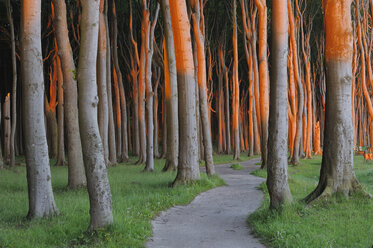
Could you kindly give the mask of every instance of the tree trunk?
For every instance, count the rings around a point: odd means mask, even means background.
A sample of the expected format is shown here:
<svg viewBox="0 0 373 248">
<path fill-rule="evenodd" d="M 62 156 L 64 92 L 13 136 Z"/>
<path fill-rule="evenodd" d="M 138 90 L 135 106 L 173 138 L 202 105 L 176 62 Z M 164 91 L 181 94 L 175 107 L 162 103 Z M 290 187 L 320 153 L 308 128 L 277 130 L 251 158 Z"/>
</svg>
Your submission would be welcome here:
<svg viewBox="0 0 373 248">
<path fill-rule="evenodd" d="M 23 119 L 26 155 L 27 176 L 29 203 L 29 207 L 28 218 L 39 218 L 48 217 L 59 213 L 54 200 L 52 188 L 48 152 L 45 129 L 40 127 L 44 122 L 43 101 L 44 103 L 44 83 L 42 63 L 41 38 L 41 0 L 29 1 L 22 0 L 21 3 L 21 44 L 22 50 L 21 60 L 22 76 L 22 91 L 24 115 Z"/>
<path fill-rule="evenodd" d="M 6 0 L 7 14 L 9 25 L 10 30 L 11 46 L 12 68 L 12 90 L 11 99 L 12 103 L 11 104 L 12 109 L 11 120 L 10 147 L 10 165 L 11 167 L 15 166 L 15 137 L 17 118 L 17 111 L 16 113 L 17 105 L 16 106 L 17 98 L 17 69 L 16 54 L 15 49 L 16 51 L 15 37 L 14 30 L 14 26 L 12 14 L 12 9 L 11 5 L 10 0 Z"/>
<path fill-rule="evenodd" d="M 64 87 L 63 91 L 64 95 L 64 112 L 66 128 L 67 138 L 68 171 L 68 187 L 73 188 L 77 188 L 86 185 L 86 179 L 84 170 L 84 166 L 78 118 L 78 100 L 75 74 L 76 70 L 74 62 L 68 34 L 66 15 L 66 6 L 64 0 L 53 0 L 56 12 L 55 24 L 58 49 L 58 53 L 61 60 L 62 74 L 63 72 Z"/>
<path fill-rule="evenodd" d="M 10 162 L 10 145 L 11 125 L 10 106 L 10 94 L 8 94 L 5 99 L 3 106 L 3 114 L 2 118 L 3 120 L 4 140 L 4 160 L 5 164 L 9 164 Z"/>
<path fill-rule="evenodd" d="M 267 8 L 265 0 L 255 0 L 255 3 L 258 9 L 259 19 L 258 27 L 259 31 L 259 46 L 259 80 L 260 88 L 259 86 L 260 96 L 260 101 L 256 103 L 260 105 L 261 137 L 261 150 L 262 162 L 261 169 L 266 168 L 267 164 L 267 151 L 268 129 L 269 105 L 269 86 L 268 73 L 267 50 Z"/>
<path fill-rule="evenodd" d="M 203 133 L 203 139 L 204 157 L 207 175 L 211 176 L 215 174 L 215 170 L 213 162 L 212 151 L 212 143 L 210 126 L 208 114 L 207 94 L 206 77 L 206 63 L 204 45 L 204 35 L 203 24 L 200 23 L 201 19 L 202 11 L 200 8 L 200 4 L 199 0 L 191 0 L 192 10 L 193 14 L 192 15 L 194 34 L 196 44 L 198 64 L 198 79 L 199 101 L 202 131 Z"/>
<path fill-rule="evenodd" d="M 99 10 L 100 4 L 98 1 L 82 0 L 82 7 L 81 32 L 81 45 L 79 55 L 79 69 L 78 73 L 79 93 L 79 120 L 84 160 L 86 168 L 87 184 L 90 202 L 90 215 L 91 217 L 89 229 L 98 229 L 106 226 L 112 224 L 113 220 L 112 211 L 112 200 L 105 162 L 103 145 L 100 136 L 97 119 L 97 108 L 98 102 L 96 78 L 97 44 L 98 39 L 99 17 Z"/>
<path fill-rule="evenodd" d="M 159 141 L 159 133 L 158 114 L 159 101 L 158 92 L 158 88 L 160 80 L 160 68 L 157 68 L 157 72 L 155 76 L 156 84 L 155 82 L 154 91 L 154 102 L 153 106 L 154 120 L 153 119 L 154 125 L 154 154 L 155 158 L 159 158 L 160 157 L 159 150 L 159 145 L 158 147 Z"/>
<path fill-rule="evenodd" d="M 187 10 L 185 1 L 171 1 L 170 6 L 173 34 L 174 34 L 178 89 L 178 96 L 179 126 L 179 134 L 180 140 L 179 153 L 178 170 L 176 178 L 173 184 L 174 186 L 182 183 L 186 183 L 200 179 L 200 175 L 198 163 L 198 139 L 196 129 L 197 131 L 195 97 L 195 85 L 194 72 L 193 53 L 191 44 L 190 29 L 190 25 L 187 14 Z"/>
<path fill-rule="evenodd" d="M 288 80 L 287 75 L 287 61 L 288 39 L 288 30 L 287 7 L 286 0 L 274 0 L 272 3 L 272 47 L 271 51 L 272 61 L 271 79 L 269 129 L 268 152 L 268 161 L 267 170 L 268 174 L 267 181 L 267 185 L 270 197 L 270 209 L 278 209 L 283 204 L 292 201 L 292 199 L 288 183 L 287 167 L 288 167 L 287 157 L 288 153 L 288 95 L 287 84 Z"/>
<path fill-rule="evenodd" d="M 108 164 L 109 162 L 109 156 L 108 133 L 108 108 L 107 85 L 107 75 L 106 77 L 107 69 L 107 32 L 106 28 L 104 10 L 104 6 L 105 0 L 100 0 L 100 6 L 99 29 L 98 44 L 97 67 L 97 72 L 98 94 L 99 101 L 98 104 L 98 122 L 100 134 L 104 149 L 105 163 Z"/>
<path fill-rule="evenodd" d="M 124 89 L 123 85 L 122 74 L 120 70 L 118 59 L 117 40 L 118 33 L 117 22 L 116 10 L 115 5 L 115 1 L 113 1 L 113 61 L 117 77 L 117 82 L 119 86 L 119 92 L 120 106 L 116 105 L 121 111 L 117 113 L 119 121 L 120 127 L 118 126 L 120 132 L 118 132 L 118 136 L 121 135 L 120 142 L 122 150 L 120 152 L 120 161 L 125 162 L 129 160 L 128 153 L 128 146 L 127 123 L 127 107 Z"/>
<path fill-rule="evenodd" d="M 233 0 L 233 52 L 234 56 L 233 71 L 233 80 L 232 78 L 233 84 L 232 108 L 233 110 L 232 116 L 232 120 L 234 139 L 234 154 L 233 159 L 237 161 L 240 157 L 241 150 L 240 146 L 239 121 L 239 89 L 238 68 L 238 64 L 237 37 L 237 33 L 236 4 L 236 0 Z"/>
<path fill-rule="evenodd" d="M 4 167 L 3 157 L 2 152 L 2 145 L 0 141 L 0 169 L 3 169 Z M 1 117 L 1 111 L 2 113 L 1 108 L 1 100 L 0 103 L 0 117 Z M 1 120 L 2 118 L 0 118 L 0 125 L 1 127 Z M 1 141 L 1 137 L 2 137 L 0 132 L 0 139 Z"/>
<path fill-rule="evenodd" d="M 108 32 L 106 32 L 106 37 L 108 46 L 107 53 L 106 57 L 107 57 L 106 65 L 107 75 L 107 85 L 108 107 L 108 140 L 109 158 L 109 162 L 112 166 L 117 164 L 117 155 L 115 133 L 114 115 L 113 111 L 112 90 L 112 73 L 111 68 L 112 62 L 111 58 L 112 54 L 110 47 L 110 39 L 108 17 L 108 9 L 109 5 L 108 0 L 105 3 L 105 20 L 106 30 L 108 30 Z M 113 1 L 113 5 L 115 9 L 115 1 Z M 114 13 L 113 16 L 115 16 Z"/>
<path fill-rule="evenodd" d="M 57 131 L 58 133 L 57 138 L 58 136 L 57 153 L 57 158 L 56 165 L 64 165 L 65 161 L 64 139 L 64 111 L 63 82 L 63 78 L 60 59 L 57 55 L 56 61 L 57 59 L 58 91 L 58 107 L 57 105 L 58 110 L 57 123 L 58 129 Z"/>
<path fill-rule="evenodd" d="M 319 183 L 316 189 L 304 199 L 307 203 L 319 197 L 327 197 L 339 193 L 348 196 L 358 190 L 363 190 L 355 176 L 353 169 L 353 134 L 351 100 L 352 74 L 352 57 L 353 51 L 352 47 L 353 43 L 350 8 L 352 0 L 326 0 L 324 3 L 324 17 L 326 38 L 325 49 L 325 59 L 327 71 L 326 105 L 323 155 Z"/>
</svg>

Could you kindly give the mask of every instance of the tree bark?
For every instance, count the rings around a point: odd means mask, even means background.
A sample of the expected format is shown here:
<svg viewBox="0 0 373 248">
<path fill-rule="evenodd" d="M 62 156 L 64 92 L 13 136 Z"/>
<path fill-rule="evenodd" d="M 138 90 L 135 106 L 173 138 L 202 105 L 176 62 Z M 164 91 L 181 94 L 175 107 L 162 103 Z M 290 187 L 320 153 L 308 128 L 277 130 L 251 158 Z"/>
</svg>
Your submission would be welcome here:
<svg viewBox="0 0 373 248">
<path fill-rule="evenodd" d="M 3 110 L 2 114 L 4 135 L 4 148 L 3 146 L 4 152 L 4 160 L 5 164 L 9 164 L 10 162 L 10 144 L 11 124 L 10 105 L 10 95 L 8 92 L 8 94 L 5 98 L 5 100 L 3 106 Z"/>
<path fill-rule="evenodd" d="M 103 145 L 100 136 L 97 119 L 97 108 L 98 102 L 96 78 L 96 67 L 98 42 L 99 14 L 100 1 L 82 0 L 82 7 L 81 32 L 81 45 L 79 55 L 78 77 L 79 95 L 79 123 L 81 131 L 81 136 L 83 152 L 83 156 L 86 168 L 87 184 L 90 202 L 90 215 L 91 217 L 89 229 L 98 229 L 106 226 L 112 224 L 113 220 L 112 211 L 112 200 L 105 162 Z"/>
<path fill-rule="evenodd" d="M 193 26 L 194 32 L 194 36 L 196 44 L 198 65 L 198 79 L 199 101 L 199 107 L 201 119 L 201 123 L 203 136 L 204 157 L 207 175 L 211 176 L 215 174 L 215 171 L 212 154 L 212 143 L 210 126 L 208 114 L 207 94 L 206 77 L 206 63 L 204 43 L 204 34 L 203 25 L 201 21 L 202 10 L 200 8 L 200 0 L 191 0 Z"/>
<path fill-rule="evenodd" d="M 287 157 L 288 153 L 288 96 L 287 83 L 288 79 L 287 72 L 288 29 L 287 8 L 286 0 L 274 0 L 272 3 L 272 45 L 271 53 L 272 59 L 270 102 L 269 131 L 268 150 L 267 181 L 267 185 L 270 197 L 270 209 L 277 209 L 286 202 L 292 201 L 292 199 L 288 183 L 287 167 L 288 167 Z"/>
<path fill-rule="evenodd" d="M 9 24 L 11 44 L 12 69 L 12 90 L 11 99 L 12 103 L 11 109 L 12 107 L 11 122 L 10 145 L 10 165 L 11 167 L 15 166 L 15 137 L 17 118 L 17 111 L 16 113 L 17 105 L 16 106 L 17 98 L 17 72 L 16 51 L 15 53 L 16 48 L 15 39 L 14 28 L 14 24 L 12 14 L 12 9 L 11 5 L 10 0 L 6 0 L 7 14 Z"/>
<path fill-rule="evenodd" d="M 57 55 L 56 59 L 57 61 L 58 93 L 58 107 L 57 105 L 58 111 L 57 122 L 58 129 L 57 131 L 58 133 L 57 138 L 58 136 L 57 153 L 57 158 L 56 165 L 64 165 L 65 161 L 64 137 L 64 111 L 63 82 L 63 78 L 60 59 Z"/>
<path fill-rule="evenodd" d="M 353 134 L 351 101 L 353 40 L 350 7 L 353 0 L 326 0 L 324 3 L 324 16 L 326 39 L 325 48 L 326 76 L 327 74 L 326 89 L 326 101 L 325 124 L 323 154 L 319 183 L 315 190 L 305 198 L 306 203 L 312 201 L 320 197 L 327 197 L 339 193 L 348 196 L 358 190 L 360 191 L 363 189 L 357 180 L 353 168 Z"/>
<path fill-rule="evenodd" d="M 237 29 L 236 8 L 237 8 L 236 4 L 236 0 L 233 0 L 233 53 L 234 57 L 233 70 L 233 76 L 232 82 L 233 80 L 233 85 L 232 90 L 233 88 L 232 105 L 233 112 L 232 115 L 232 120 L 234 140 L 234 154 L 233 159 L 237 161 L 240 157 L 241 149 L 240 144 L 239 121 L 239 90 L 238 67 L 238 60 Z"/>
<path fill-rule="evenodd" d="M 21 53 L 22 83 L 22 91 L 24 115 L 23 119 L 26 155 L 27 179 L 28 187 L 29 205 L 28 218 L 39 218 L 48 217 L 59 213 L 54 200 L 52 188 L 48 154 L 48 150 L 45 129 L 40 127 L 44 122 L 43 101 L 44 103 L 44 83 L 42 63 L 41 38 L 41 0 L 29 1 L 22 0 L 21 3 Z"/>
<path fill-rule="evenodd" d="M 57 44 L 58 46 L 58 54 L 61 60 L 61 64 L 64 83 L 64 112 L 66 128 L 67 138 L 68 171 L 68 187 L 73 188 L 77 188 L 86 185 L 86 178 L 84 170 L 84 166 L 82 148 L 81 144 L 79 123 L 78 116 L 78 99 L 75 74 L 76 70 L 73 58 L 72 51 L 69 40 L 66 16 L 66 5 L 64 0 L 53 0 L 56 12 L 55 22 Z"/>
<path fill-rule="evenodd" d="M 187 14 L 186 2 L 182 0 L 170 1 L 170 6 L 172 26 L 174 37 L 178 87 L 179 135 L 180 139 L 179 152 L 178 170 L 176 178 L 173 184 L 174 186 L 182 183 L 186 183 L 200 179 L 200 174 L 198 164 L 198 139 L 196 129 L 197 131 L 195 97 L 195 85 L 194 72 L 193 53 L 191 44 L 190 29 L 190 25 Z"/>
<path fill-rule="evenodd" d="M 100 0 L 100 6 L 99 29 L 98 44 L 97 67 L 97 71 L 98 95 L 99 99 L 98 106 L 98 122 L 102 143 L 103 143 L 105 159 L 105 163 L 109 165 L 109 156 L 108 133 L 108 108 L 107 85 L 107 48 L 107 33 L 105 21 L 104 8 L 105 0 Z"/>
</svg>

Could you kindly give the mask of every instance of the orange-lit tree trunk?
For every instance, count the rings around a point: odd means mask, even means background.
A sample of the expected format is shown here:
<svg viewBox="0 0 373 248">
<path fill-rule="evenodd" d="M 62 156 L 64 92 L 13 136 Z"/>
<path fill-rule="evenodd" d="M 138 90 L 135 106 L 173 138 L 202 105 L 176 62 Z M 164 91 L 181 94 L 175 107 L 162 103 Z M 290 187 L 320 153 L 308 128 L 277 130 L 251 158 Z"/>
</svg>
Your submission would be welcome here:
<svg viewBox="0 0 373 248">
<path fill-rule="evenodd" d="M 353 33 L 352 28 L 350 7 L 353 0 L 325 0 L 323 3 L 326 40 L 325 49 L 325 57 L 327 72 L 327 82 L 325 124 L 325 133 L 322 164 L 321 166 L 319 184 L 311 194 L 306 197 L 306 202 L 309 202 L 319 197 L 327 197 L 332 195 L 338 193 L 348 196 L 358 190 L 362 190 L 353 170 L 353 136 L 351 100 L 352 73 Z"/>
<path fill-rule="evenodd" d="M 291 193 L 289 188 L 287 171 L 288 163 L 287 159 L 288 153 L 288 116 L 287 67 L 288 33 L 287 4 L 286 0 L 273 0 L 272 5 L 272 46 L 271 53 L 272 58 L 270 104 L 269 129 L 268 152 L 268 161 L 267 170 L 268 174 L 267 181 L 267 185 L 270 197 L 270 209 L 276 209 L 285 203 L 292 201 Z"/>
<path fill-rule="evenodd" d="M 63 94 L 64 92 L 64 114 L 66 127 L 67 139 L 68 170 L 68 186 L 71 188 L 77 188 L 86 184 L 86 177 L 84 171 L 84 165 L 83 158 L 80 135 L 80 131 L 78 119 L 78 101 L 76 81 L 75 75 L 76 71 L 72 51 L 69 40 L 66 16 L 66 6 L 64 0 L 52 0 L 55 7 L 56 15 L 55 23 L 57 44 L 58 46 L 58 52 L 61 62 L 64 85 Z"/>
<path fill-rule="evenodd" d="M 163 134 L 167 136 L 167 157 L 163 171 L 172 170 L 176 170 L 178 164 L 179 142 L 179 131 L 178 108 L 177 76 L 175 52 L 174 39 L 172 28 L 169 0 L 162 0 L 161 5 L 164 28 L 164 36 L 165 34 L 164 43 L 164 76 L 165 80 L 164 89 L 164 98 L 166 114 L 162 117 L 166 119 L 166 128 L 163 129 Z"/>
<path fill-rule="evenodd" d="M 58 134 L 57 157 L 56 165 L 64 165 L 65 161 L 64 137 L 64 107 L 63 86 L 63 76 L 61 66 L 61 62 L 59 56 L 57 56 L 56 59 L 57 66 L 58 90 L 58 107 L 57 105 L 58 111 L 57 121 L 58 131 L 57 129 Z"/>
<path fill-rule="evenodd" d="M 255 0 L 255 3 L 258 9 L 259 21 L 258 26 L 259 46 L 259 53 L 258 57 L 259 61 L 259 78 L 260 88 L 259 86 L 260 94 L 260 99 L 258 103 L 260 106 L 261 146 L 261 151 L 262 163 L 261 168 L 266 168 L 267 164 L 267 151 L 268 129 L 269 107 L 269 85 L 268 72 L 267 49 L 267 8 L 265 0 Z"/>
<path fill-rule="evenodd" d="M 212 142 L 210 126 L 208 114 L 209 111 L 208 106 L 206 78 L 206 60 L 204 44 L 204 24 L 201 20 L 203 15 L 203 10 L 201 6 L 203 6 L 203 1 L 197 0 L 190 1 L 192 11 L 192 15 L 194 35 L 195 40 L 196 44 L 196 49 L 198 64 L 198 79 L 199 101 L 199 106 L 201 121 L 203 137 L 204 158 L 205 162 L 206 170 L 207 175 L 211 176 L 211 175 L 215 174 L 215 170 L 213 162 L 212 151 Z"/>
<path fill-rule="evenodd" d="M 174 0 L 170 2 L 171 19 L 174 38 L 178 86 L 178 95 L 183 97 L 178 97 L 179 109 L 179 134 L 180 140 L 178 170 L 176 178 L 173 184 L 174 186 L 182 183 L 186 183 L 200 179 L 200 175 L 198 163 L 198 139 L 196 129 L 197 131 L 195 97 L 195 91 L 196 85 L 194 77 L 194 72 L 193 53 L 191 44 L 190 29 L 190 24 L 188 18 L 186 4 L 184 0 Z"/>
<path fill-rule="evenodd" d="M 292 62 L 294 74 L 295 84 L 297 85 L 298 95 L 298 106 L 296 119 L 296 129 L 294 141 L 293 157 L 291 159 L 291 163 L 296 166 L 299 162 L 299 155 L 301 150 L 300 148 L 301 144 L 302 128 L 303 113 L 304 105 L 304 92 L 303 85 L 301 81 L 300 76 L 298 65 L 298 52 L 296 39 L 295 34 L 295 22 L 293 13 L 290 0 L 288 0 L 288 5 L 287 3 L 288 9 L 289 26 L 290 42 L 290 48 L 292 51 Z"/>
<path fill-rule="evenodd" d="M 239 124 L 239 91 L 238 68 L 238 59 L 237 36 L 237 29 L 236 10 L 237 6 L 236 5 L 236 0 L 233 0 L 233 13 L 232 11 L 233 17 L 233 54 L 234 58 L 233 67 L 233 73 L 232 78 L 233 84 L 232 109 L 233 113 L 232 114 L 232 120 L 233 130 L 232 130 L 234 137 L 234 154 L 233 158 L 234 160 L 238 160 L 240 156 L 241 149 L 240 147 Z"/>
</svg>

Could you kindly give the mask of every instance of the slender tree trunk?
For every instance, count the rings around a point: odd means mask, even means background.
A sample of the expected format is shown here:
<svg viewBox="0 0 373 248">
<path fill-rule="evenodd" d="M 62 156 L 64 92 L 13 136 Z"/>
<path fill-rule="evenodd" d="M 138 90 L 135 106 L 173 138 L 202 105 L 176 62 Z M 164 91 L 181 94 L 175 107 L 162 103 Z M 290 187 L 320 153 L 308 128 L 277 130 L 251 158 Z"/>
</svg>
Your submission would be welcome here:
<svg viewBox="0 0 373 248">
<path fill-rule="evenodd" d="M 40 124 L 44 123 L 44 114 L 43 110 L 44 94 L 44 83 L 42 63 L 41 38 L 41 0 L 29 1 L 22 0 L 21 3 L 21 47 L 22 88 L 24 116 L 23 120 L 26 154 L 27 178 L 28 185 L 29 207 L 28 218 L 39 218 L 48 217 L 59 213 L 54 199 L 52 187 L 45 128 L 40 128 Z"/>
<path fill-rule="evenodd" d="M 10 162 L 10 144 L 11 124 L 10 105 L 10 95 L 9 92 L 5 99 L 3 106 L 3 114 L 2 118 L 3 120 L 4 140 L 4 160 L 5 164 L 9 164 Z"/>
<path fill-rule="evenodd" d="M 112 53 L 110 47 L 111 42 L 110 41 L 108 14 L 109 0 L 105 1 L 105 23 L 107 32 L 106 32 L 108 48 L 106 57 L 107 57 L 106 65 L 107 75 L 107 85 L 108 107 L 108 141 L 109 157 L 109 161 L 111 165 L 117 164 L 117 156 L 115 131 L 114 114 L 113 110 L 112 91 L 112 75 L 111 66 L 112 62 L 111 57 L 112 59 Z M 115 0 L 112 2 L 115 9 Z M 115 16 L 114 14 L 113 12 L 113 16 Z"/>
<path fill-rule="evenodd" d="M 154 88 L 154 102 L 153 106 L 154 118 L 154 154 L 155 158 L 159 158 L 160 157 L 159 150 L 159 145 L 158 147 L 159 141 L 159 133 L 158 114 L 159 101 L 158 94 L 158 89 L 160 78 L 160 68 L 157 68 L 157 72 L 155 78 L 156 82 Z"/>
<path fill-rule="evenodd" d="M 5 168 L 4 167 L 3 157 L 2 152 L 2 145 L 0 141 L 0 170 L 1 169 Z M 2 112 L 1 109 L 1 100 L 0 102 L 0 117 L 1 117 Z M 3 118 L 0 118 L 0 126 L 1 126 L 1 119 Z M 0 139 L 1 141 L 1 132 L 0 134 Z"/>
<path fill-rule="evenodd" d="M 200 174 L 198 164 L 198 139 L 196 129 L 197 131 L 195 97 L 195 85 L 194 72 L 193 53 L 191 44 L 190 29 L 190 25 L 187 14 L 187 10 L 185 1 L 179 0 L 177 1 L 170 1 L 170 6 L 172 25 L 174 35 L 178 88 L 178 95 L 183 97 L 178 97 L 179 117 L 179 135 L 180 139 L 179 154 L 178 170 L 176 178 L 173 184 L 174 186 L 181 183 L 186 183 L 200 179 Z"/>
<path fill-rule="evenodd" d="M 206 62 L 204 46 L 204 36 L 203 23 L 201 23 L 201 19 L 202 11 L 200 8 L 200 1 L 198 0 L 191 1 L 192 9 L 193 14 L 192 15 L 194 34 L 196 44 L 198 64 L 198 79 L 199 101 L 202 131 L 203 133 L 203 139 L 204 157 L 207 175 L 211 176 L 215 174 L 215 170 L 213 162 L 212 151 L 212 142 L 210 126 L 208 114 L 207 94 L 206 77 Z"/>
<path fill-rule="evenodd" d="M 56 165 L 64 165 L 65 161 L 64 137 L 64 111 L 63 82 L 63 78 L 60 59 L 57 55 L 56 59 L 57 61 L 58 93 L 58 107 L 57 105 L 58 111 L 57 121 L 58 131 L 57 129 L 58 134 L 57 157 Z"/>
<path fill-rule="evenodd" d="M 11 167 L 15 166 L 15 137 L 17 118 L 17 111 L 16 113 L 17 105 L 16 106 L 17 98 L 17 72 L 16 51 L 15 53 L 16 47 L 15 41 L 14 26 L 12 14 L 12 7 L 10 1 L 11 0 L 6 0 L 7 14 L 9 24 L 10 32 L 11 46 L 12 68 L 12 90 L 11 99 L 12 103 L 11 109 L 12 107 L 11 122 L 10 145 L 10 165 Z"/>
<path fill-rule="evenodd" d="M 288 29 L 287 8 L 287 0 L 274 0 L 272 3 L 272 47 L 271 51 L 272 61 L 271 79 L 269 129 L 268 152 L 268 161 L 267 170 L 268 174 L 267 181 L 267 185 L 270 197 L 270 209 L 278 209 L 282 204 L 292 201 L 292 199 L 288 183 L 287 167 L 288 167 L 287 157 L 288 153 L 288 98 L 287 81 L 288 81 L 287 72 Z"/>
<path fill-rule="evenodd" d="M 66 128 L 67 138 L 68 171 L 68 187 L 73 188 L 77 188 L 86 185 L 86 177 L 84 171 L 84 166 L 82 148 L 81 144 L 78 114 L 78 100 L 76 82 L 75 76 L 76 70 L 73 58 L 72 51 L 69 40 L 66 16 L 66 6 L 64 0 L 53 0 L 56 12 L 55 24 L 56 30 L 56 36 L 58 47 L 58 53 L 61 60 L 62 74 L 63 72 L 64 87 L 63 91 L 64 95 L 64 112 Z"/>
<path fill-rule="evenodd" d="M 117 40 L 118 33 L 117 22 L 116 10 L 115 5 L 115 1 L 113 1 L 113 60 L 118 81 L 119 88 L 119 92 L 120 106 L 117 105 L 117 108 L 120 108 L 121 112 L 119 117 L 119 111 L 116 117 L 120 120 L 119 122 L 121 126 L 119 128 L 121 136 L 120 144 L 122 149 L 120 152 L 120 161 L 124 162 L 129 160 L 128 151 L 128 146 L 127 123 L 127 107 L 125 94 L 123 84 L 122 74 L 119 65 L 118 59 Z"/>
<path fill-rule="evenodd" d="M 239 91 L 238 68 L 238 59 L 237 36 L 237 29 L 236 10 L 237 6 L 236 5 L 236 0 L 233 0 L 233 52 L 234 56 L 233 71 L 233 87 L 232 107 L 233 111 L 232 118 L 233 129 L 234 139 L 234 150 L 235 148 L 233 159 L 237 161 L 240 157 L 241 147 L 240 149 L 239 118 Z"/>
<path fill-rule="evenodd" d="M 260 88 L 259 86 L 260 96 L 260 101 L 256 103 L 260 104 L 261 138 L 261 146 L 262 162 L 261 169 L 266 168 L 267 164 L 267 151 L 268 129 L 269 105 L 269 84 L 268 73 L 267 50 L 267 8 L 265 0 L 255 0 L 255 3 L 258 9 L 259 19 L 258 27 L 259 29 L 259 47 L 259 80 Z"/>
<path fill-rule="evenodd" d="M 98 44 L 97 67 L 97 72 L 98 94 L 99 101 L 98 104 L 98 122 L 102 143 L 103 143 L 105 159 L 105 163 L 109 165 L 109 156 L 108 133 L 108 108 L 107 85 L 107 48 L 107 32 L 106 28 L 104 10 L 105 0 L 100 0 L 100 6 L 99 29 Z"/>
<path fill-rule="evenodd" d="M 86 168 L 87 184 L 90 202 L 90 215 L 91 217 L 89 229 L 97 229 L 109 225 L 113 222 L 112 209 L 112 200 L 105 162 L 103 145 L 100 137 L 97 119 L 97 111 L 98 99 L 97 95 L 96 74 L 97 48 L 99 21 L 99 13 L 100 5 L 99 1 L 82 0 L 81 39 L 81 45 L 79 55 L 79 69 L 78 73 L 79 93 L 79 122 L 80 126 L 84 160 Z"/>
<path fill-rule="evenodd" d="M 332 195 L 338 193 L 348 196 L 357 191 L 361 191 L 362 187 L 357 180 L 353 168 L 353 136 L 351 98 L 352 76 L 352 56 L 353 52 L 352 45 L 353 40 L 352 33 L 351 14 L 350 9 L 352 0 L 326 0 L 324 3 L 324 17 L 326 38 L 325 49 L 325 59 L 327 71 L 327 76 L 325 126 L 325 134 L 323 156 L 320 174 L 319 184 L 313 192 L 305 198 L 307 203 L 319 197 L 327 197 Z"/>
</svg>

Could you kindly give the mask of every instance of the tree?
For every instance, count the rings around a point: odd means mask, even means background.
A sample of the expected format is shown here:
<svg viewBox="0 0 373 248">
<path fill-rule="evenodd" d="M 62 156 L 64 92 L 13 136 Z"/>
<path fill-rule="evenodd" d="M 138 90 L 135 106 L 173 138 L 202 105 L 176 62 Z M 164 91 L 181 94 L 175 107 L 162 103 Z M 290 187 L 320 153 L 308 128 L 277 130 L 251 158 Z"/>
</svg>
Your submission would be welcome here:
<svg viewBox="0 0 373 248">
<path fill-rule="evenodd" d="M 270 88 L 271 88 L 270 95 L 269 135 L 268 146 L 268 163 L 267 168 L 268 174 L 267 181 L 267 185 L 270 197 L 270 207 L 275 209 L 281 206 L 283 203 L 291 201 L 292 199 L 288 184 L 287 166 L 288 142 L 288 115 L 287 66 L 288 34 L 287 0 L 273 0 L 272 5 L 272 47 L 271 52 L 272 60 L 272 64 Z"/>
<path fill-rule="evenodd" d="M 234 56 L 233 71 L 233 85 L 232 89 L 233 93 L 232 100 L 232 108 L 233 112 L 232 115 L 232 119 L 234 139 L 234 155 L 233 159 L 238 160 L 240 156 L 241 151 L 239 133 L 239 84 L 238 65 L 238 61 L 237 28 L 236 8 L 237 8 L 236 0 L 233 0 L 233 52 Z"/>
<path fill-rule="evenodd" d="M 188 18 L 186 4 L 184 0 L 172 0 L 170 4 L 172 27 L 174 35 L 176 61 L 178 88 L 179 134 L 179 156 L 177 176 L 173 184 L 186 183 L 200 179 L 200 176 L 198 164 L 198 144 L 196 116 L 194 67 L 193 56 L 190 33 L 190 24 Z"/>
<path fill-rule="evenodd" d="M 196 44 L 198 65 L 198 79 L 199 101 L 201 121 L 202 126 L 203 138 L 204 157 L 206 168 L 206 173 L 210 176 L 215 174 L 215 170 L 213 162 L 212 151 L 212 144 L 210 127 L 210 123 L 208 115 L 207 93 L 206 76 L 206 69 L 205 46 L 205 34 L 203 17 L 203 9 L 201 9 L 202 3 L 200 0 L 190 0 L 192 11 L 192 15 L 194 35 L 195 40 Z"/>
<path fill-rule="evenodd" d="M 9 24 L 10 28 L 11 48 L 12 66 L 12 91 L 11 98 L 12 104 L 11 123 L 10 146 L 10 165 L 11 167 L 15 166 L 15 136 L 17 119 L 16 110 L 17 104 L 16 106 L 17 94 L 17 70 L 16 53 L 16 49 L 14 29 L 14 24 L 12 14 L 12 9 L 11 5 L 10 0 L 6 0 L 7 14 Z"/>
<path fill-rule="evenodd" d="M 258 45 L 259 51 L 258 57 L 259 61 L 259 81 L 260 85 L 259 89 L 260 93 L 260 101 L 255 103 L 260 104 L 261 138 L 261 150 L 262 164 L 261 168 L 266 168 L 267 164 L 267 151 L 268 129 L 269 103 L 269 87 L 268 72 L 267 49 L 267 8 L 265 0 L 255 0 L 255 3 L 258 9 L 259 20 L 258 27 L 258 31 L 259 41 Z"/>
<path fill-rule="evenodd" d="M 326 36 L 325 47 L 325 52 L 326 74 L 327 78 L 325 123 L 324 138 L 323 155 L 319 181 L 318 185 L 314 191 L 305 198 L 305 202 L 310 202 L 320 197 L 327 197 L 339 193 L 347 196 L 357 191 L 362 190 L 361 186 L 357 180 L 353 168 L 353 133 L 351 100 L 352 74 L 353 34 L 350 9 L 352 0 L 326 0 L 323 2 L 325 31 Z"/>
<path fill-rule="evenodd" d="M 112 200 L 105 162 L 103 145 L 100 136 L 97 119 L 97 111 L 98 101 L 96 79 L 96 65 L 98 42 L 99 14 L 100 1 L 82 0 L 82 7 L 81 32 L 81 45 L 79 55 L 78 76 L 79 98 L 79 123 L 80 127 L 84 161 L 86 169 L 87 184 L 90 202 L 90 215 L 91 217 L 89 229 L 93 230 L 107 226 L 113 222 L 112 209 Z"/>
<path fill-rule="evenodd" d="M 68 34 L 66 15 L 66 5 L 64 0 L 52 0 L 55 7 L 56 15 L 55 22 L 57 46 L 58 46 L 58 55 L 60 58 L 64 84 L 64 112 L 66 128 L 67 138 L 68 173 L 68 187 L 73 188 L 77 188 L 86 185 L 86 179 L 84 170 L 84 166 L 79 124 L 78 113 L 78 97 L 75 74 L 76 70 Z"/>
<path fill-rule="evenodd" d="M 167 140 L 167 156 L 165 164 L 163 171 L 173 170 L 177 169 L 178 162 L 179 142 L 179 131 L 178 108 L 177 78 L 176 64 L 174 40 L 174 36 L 172 30 L 171 18 L 169 0 L 161 0 L 161 6 L 163 19 L 164 29 L 164 37 L 165 35 L 164 44 L 164 64 L 165 90 L 164 98 L 165 96 L 166 113 Z M 166 131 L 164 128 L 163 132 Z"/>
<path fill-rule="evenodd" d="M 22 82 L 23 110 L 24 115 L 23 120 L 26 155 L 27 177 L 29 201 L 29 207 L 28 218 L 39 218 L 48 217 L 59 213 L 54 200 L 52 188 L 46 136 L 45 129 L 40 127 L 44 122 L 44 113 L 43 109 L 44 95 L 44 83 L 41 50 L 41 0 L 29 1 L 21 0 L 21 40 L 22 52 L 21 56 Z"/>
</svg>

